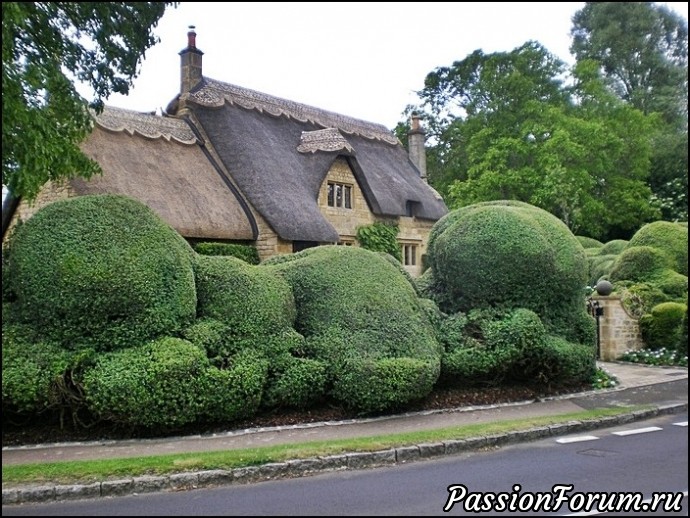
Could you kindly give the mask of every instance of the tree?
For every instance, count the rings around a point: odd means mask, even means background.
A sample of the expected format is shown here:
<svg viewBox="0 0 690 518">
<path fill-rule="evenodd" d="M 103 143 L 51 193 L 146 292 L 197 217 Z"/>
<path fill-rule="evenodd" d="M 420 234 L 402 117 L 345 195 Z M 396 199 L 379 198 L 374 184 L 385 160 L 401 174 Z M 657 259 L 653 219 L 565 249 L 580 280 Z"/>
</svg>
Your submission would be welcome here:
<svg viewBox="0 0 690 518">
<path fill-rule="evenodd" d="M 574 72 L 576 81 L 573 87 L 564 87 L 565 66 L 538 43 L 530 42 L 508 53 L 484 54 L 478 51 L 446 68 L 440 68 L 428 75 L 424 90 L 420 94 L 435 141 L 430 151 L 429 163 L 439 167 L 441 174 L 430 169 L 429 180 L 447 182 L 440 190 L 453 208 L 485 201 L 504 199 L 523 201 L 547 210 L 564 221 L 573 232 L 603 238 L 626 237 L 643 223 L 659 215 L 649 203 L 651 193 L 646 182 L 651 151 L 649 142 L 654 120 L 613 96 L 605 87 L 594 62 L 583 62 Z"/>
<path fill-rule="evenodd" d="M 688 204 L 687 190 L 688 180 L 687 128 L 688 118 L 688 22 L 664 6 L 648 2 L 588 2 L 573 18 L 571 50 L 579 62 L 591 59 L 597 62 L 611 90 L 619 97 L 646 114 L 658 113 L 663 116 L 653 136 L 652 155 L 649 183 L 654 195 L 654 201 L 661 210 L 663 218 L 669 220 L 687 220 Z"/>
<path fill-rule="evenodd" d="M 663 114 L 667 122 L 678 122 L 683 120 L 687 129 L 687 76 L 688 54 L 688 29 L 686 21 L 666 7 L 649 2 L 586 2 L 585 7 L 574 15 L 573 20 L 571 51 L 578 61 L 592 59 L 600 63 L 603 73 L 613 90 L 620 97 L 645 113 L 659 112 Z"/>
<path fill-rule="evenodd" d="M 126 3 L 104 2 L 2 2 L 2 21 L 2 182 L 14 196 L 33 199 L 46 181 L 77 176 L 89 177 L 101 171 L 99 166 L 80 152 L 79 144 L 92 128 L 91 108 L 98 113 L 111 93 L 127 94 L 145 51 L 159 41 L 152 32 L 168 5 L 177 5 L 173 2 L 136 2 Z M 93 88 L 94 98 L 90 103 L 78 93 L 75 87 L 77 80 Z"/>
</svg>

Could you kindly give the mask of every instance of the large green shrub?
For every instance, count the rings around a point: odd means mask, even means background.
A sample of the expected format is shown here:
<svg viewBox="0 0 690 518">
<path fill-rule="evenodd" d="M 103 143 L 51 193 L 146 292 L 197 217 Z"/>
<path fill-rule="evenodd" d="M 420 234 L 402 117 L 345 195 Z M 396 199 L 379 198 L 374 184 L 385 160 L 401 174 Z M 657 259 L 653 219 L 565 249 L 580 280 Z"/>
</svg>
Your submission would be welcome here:
<svg viewBox="0 0 690 518">
<path fill-rule="evenodd" d="M 141 343 L 157 336 L 176 332 L 195 317 L 196 297 L 192 264 L 193 251 L 180 235 L 142 203 L 123 196 L 100 195 L 79 197 L 53 203 L 41 209 L 12 235 L 8 271 L 2 273 L 9 276 L 11 289 L 15 295 L 18 318 L 69 348 L 92 347 L 98 350 L 113 350 Z"/>
<path fill-rule="evenodd" d="M 129 425 L 148 427 L 160 426 L 165 427 L 179 426 L 196 421 L 202 412 L 198 383 L 210 365 L 203 351 L 185 340 L 166 337 L 147 344 L 118 351 L 102 354 L 94 366 L 85 372 L 83 382 L 88 408 L 99 418 Z"/>
<path fill-rule="evenodd" d="M 681 323 L 681 327 L 679 335 L 679 339 L 677 343 L 676 350 L 678 356 L 687 358 L 688 352 L 688 318 L 687 301 L 686 297 L 686 309 Z"/>
<path fill-rule="evenodd" d="M 210 365 L 205 353 L 200 348 L 182 339 L 165 337 L 144 345 L 101 355 L 96 364 L 84 373 L 83 384 L 87 405 L 94 415 L 102 419 L 131 426 L 172 428 L 201 420 L 232 420 L 251 415 L 259 408 L 269 365 L 262 355 L 249 351 L 242 352 L 233 357 L 225 369 L 221 370 Z"/>
<path fill-rule="evenodd" d="M 671 269 L 686 276 L 688 275 L 688 227 L 679 224 L 665 221 L 657 221 L 652 223 L 647 224 L 637 231 L 628 244 L 628 248 L 648 246 L 656 249 L 668 256 L 671 261 Z"/>
<path fill-rule="evenodd" d="M 290 286 L 281 277 L 266 269 L 250 265 L 239 259 L 232 257 L 197 255 L 195 263 L 195 270 L 198 299 L 198 316 L 202 318 L 212 318 L 227 325 L 230 332 L 237 337 L 250 337 L 261 336 L 279 332 L 291 327 L 295 318 L 295 306 Z"/>
<path fill-rule="evenodd" d="M 481 307 L 527 308 L 538 314 L 550 333 L 564 336 L 575 342 L 589 342 L 589 336 L 580 336 L 586 314 L 584 299 L 584 288 L 587 282 L 587 263 L 583 247 L 564 224 L 554 216 L 538 208 L 524 203 L 511 201 L 483 202 L 452 211 L 436 223 L 431 231 L 428 249 L 428 257 L 434 278 L 434 291 L 443 291 L 436 299 L 443 312 L 450 313 Z"/>
<path fill-rule="evenodd" d="M 652 280 L 662 272 L 671 268 L 672 262 L 664 252 L 656 248 L 647 246 L 637 246 L 628 248 L 619 255 L 612 268 L 609 279 L 613 282 L 623 280 L 641 282 Z"/>
<path fill-rule="evenodd" d="M 606 242 L 600 251 L 600 255 L 617 255 L 621 253 L 628 247 L 629 243 L 628 241 L 619 239 Z"/>
<path fill-rule="evenodd" d="M 389 406 L 396 406 L 408 397 L 425 397 L 434 384 L 425 382 L 437 376 L 440 359 L 440 350 L 427 315 L 410 283 L 397 268 L 376 253 L 353 247 L 324 246 L 310 249 L 291 256 L 264 262 L 259 267 L 281 274 L 292 287 L 297 307 L 296 330 L 307 338 L 306 357 L 324 362 L 329 379 L 333 384 L 332 396 L 343 403 L 364 412 L 377 411 Z M 394 397 L 384 390 L 375 403 L 369 389 L 378 383 L 385 387 L 398 387 L 400 393 Z M 379 364 L 380 360 L 397 358 L 421 360 L 417 362 L 387 363 Z M 396 379 L 370 379 L 366 376 L 391 376 Z M 415 385 L 415 389 L 401 387 L 403 382 Z M 353 381 L 357 386 L 347 387 L 344 380 Z M 352 367 L 360 373 L 356 377 L 348 370 Z M 425 372 L 410 374 L 416 368 Z"/>
<path fill-rule="evenodd" d="M 54 343 L 39 340 L 31 329 L 18 325 L 5 325 L 2 332 L 2 411 L 37 414 L 47 410 L 59 408 L 63 401 L 65 385 L 65 376 L 73 360 L 73 354 Z"/>
<path fill-rule="evenodd" d="M 665 302 L 654 307 L 650 313 L 643 316 L 639 321 L 641 333 L 646 346 L 651 349 L 672 348 L 678 343 L 682 330 L 682 322 L 688 307 L 685 304 L 673 302 Z"/>
<path fill-rule="evenodd" d="M 478 385 L 496 385 L 503 382 L 561 383 L 586 381 L 595 368 L 594 343 L 584 344 L 571 343 L 563 338 L 547 334 L 544 326 L 537 314 L 530 310 L 519 308 L 508 312 L 473 310 L 466 316 L 462 314 L 453 315 L 447 319 L 443 328 L 445 353 L 442 359 L 442 380 L 446 385 L 462 386 L 467 384 Z"/>
<path fill-rule="evenodd" d="M 201 255 L 224 256 L 232 256 L 254 265 L 259 264 L 260 260 L 258 250 L 253 246 L 230 243 L 214 242 L 201 242 L 194 245 L 194 250 Z"/>
<path fill-rule="evenodd" d="M 586 236 L 576 235 L 576 238 L 585 249 L 598 249 L 603 247 L 603 243 L 595 239 Z"/>
</svg>

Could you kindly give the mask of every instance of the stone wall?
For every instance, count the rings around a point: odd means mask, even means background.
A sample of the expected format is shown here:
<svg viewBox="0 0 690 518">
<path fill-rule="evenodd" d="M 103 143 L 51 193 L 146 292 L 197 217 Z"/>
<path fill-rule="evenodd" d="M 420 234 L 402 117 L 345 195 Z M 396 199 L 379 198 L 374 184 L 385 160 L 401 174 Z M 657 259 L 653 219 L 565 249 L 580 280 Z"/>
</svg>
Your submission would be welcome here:
<svg viewBox="0 0 690 518">
<path fill-rule="evenodd" d="M 348 163 L 344 158 L 338 158 L 331 167 L 320 189 L 318 197 L 318 203 L 322 213 L 338 232 L 342 244 L 356 244 L 355 238 L 358 227 L 368 225 L 378 221 L 382 221 L 397 224 L 400 230 L 398 241 L 403 245 L 416 245 L 416 260 L 414 265 L 408 265 L 404 268 L 415 277 L 422 274 L 422 258 L 425 254 L 430 230 L 435 222 L 409 217 L 390 218 L 386 219 L 377 217 L 372 213 Z M 328 182 L 334 182 L 352 186 L 352 209 L 328 206 Z"/>
<path fill-rule="evenodd" d="M 68 182 L 58 182 L 48 181 L 41 189 L 34 201 L 30 203 L 25 200 L 21 200 L 14 215 L 13 216 L 8 229 L 3 239 L 4 242 L 11 234 L 13 229 L 19 220 L 26 221 L 36 213 L 41 208 L 55 201 L 62 200 L 76 196 L 76 194 Z"/>
<path fill-rule="evenodd" d="M 599 321 L 600 329 L 600 359 L 606 361 L 616 360 L 628 350 L 640 350 L 644 345 L 641 335 L 638 319 L 630 315 L 623 306 L 620 297 L 614 296 L 596 296 L 591 299 L 597 302 L 604 312 Z"/>
</svg>

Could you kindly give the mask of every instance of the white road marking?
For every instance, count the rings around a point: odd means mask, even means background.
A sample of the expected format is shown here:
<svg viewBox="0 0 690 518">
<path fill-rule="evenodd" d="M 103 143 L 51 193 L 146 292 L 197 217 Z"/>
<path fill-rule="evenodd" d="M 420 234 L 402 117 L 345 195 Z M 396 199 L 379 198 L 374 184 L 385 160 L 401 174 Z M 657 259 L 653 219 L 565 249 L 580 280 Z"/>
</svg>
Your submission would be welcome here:
<svg viewBox="0 0 690 518">
<path fill-rule="evenodd" d="M 581 436 L 572 437 L 557 439 L 556 442 L 562 444 L 587 441 L 596 440 L 600 438 L 592 435 L 585 435 Z"/>
<path fill-rule="evenodd" d="M 676 426 L 687 427 L 688 425 L 688 421 L 684 421 L 684 422 L 671 423 Z"/>
<path fill-rule="evenodd" d="M 613 432 L 613 435 L 622 436 L 632 435 L 637 434 L 659 431 L 664 430 L 659 427 L 645 427 L 647 428 L 642 428 L 623 431 L 617 432 Z"/>
</svg>

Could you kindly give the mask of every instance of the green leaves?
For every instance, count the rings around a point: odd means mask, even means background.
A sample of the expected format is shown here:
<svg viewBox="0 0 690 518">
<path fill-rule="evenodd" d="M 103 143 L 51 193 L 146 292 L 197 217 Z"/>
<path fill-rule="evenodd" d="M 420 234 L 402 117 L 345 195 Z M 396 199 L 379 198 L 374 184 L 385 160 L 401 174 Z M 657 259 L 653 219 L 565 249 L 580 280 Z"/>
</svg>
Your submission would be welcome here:
<svg viewBox="0 0 690 518">
<path fill-rule="evenodd" d="M 88 134 L 93 124 L 88 101 L 77 92 L 74 81 L 84 82 L 93 89 L 94 97 L 90 104 L 98 110 L 112 92 L 126 94 L 145 51 L 157 42 L 151 31 L 171 2 L 100 3 L 96 2 L 4 2 L 2 6 L 3 95 L 2 100 L 2 182 L 15 196 L 33 199 L 47 181 L 78 176 L 88 178 L 101 171 L 99 166 L 80 152 L 79 144 Z"/>
</svg>

